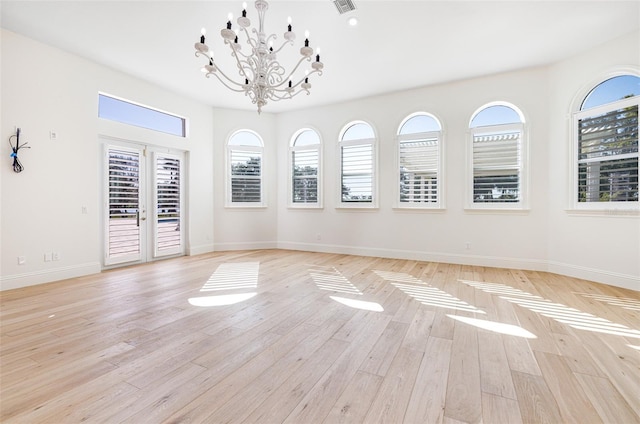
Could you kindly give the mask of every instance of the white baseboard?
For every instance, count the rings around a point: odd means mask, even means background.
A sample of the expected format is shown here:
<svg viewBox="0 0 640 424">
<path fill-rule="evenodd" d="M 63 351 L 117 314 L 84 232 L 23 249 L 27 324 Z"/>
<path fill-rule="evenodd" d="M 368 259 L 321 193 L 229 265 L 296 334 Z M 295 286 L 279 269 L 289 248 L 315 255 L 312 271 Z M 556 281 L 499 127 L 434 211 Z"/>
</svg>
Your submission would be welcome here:
<svg viewBox="0 0 640 424">
<path fill-rule="evenodd" d="M 190 256 L 198 255 L 208 253 L 210 253 L 214 251 L 214 244 L 206 244 L 208 245 L 192 246 L 187 248 L 187 250 L 186 254 Z"/>
<path fill-rule="evenodd" d="M 334 253 L 402 259 L 469 265 L 550 272 L 632 290 L 640 291 L 640 276 L 617 273 L 579 266 L 543 260 L 488 256 L 472 255 L 463 255 L 446 253 L 360 247 L 350 246 L 292 242 L 279 242 L 278 248 L 284 249 L 328 253 Z"/>
<path fill-rule="evenodd" d="M 99 273 L 101 272 L 101 264 L 98 262 L 65 267 L 31 272 L 0 277 L 0 291 L 14 289 L 61 280 Z"/>
<path fill-rule="evenodd" d="M 629 275 L 580 266 L 550 261 L 548 264 L 548 272 L 554 273 L 596 282 L 632 290 L 640 291 L 640 276 Z"/>
<path fill-rule="evenodd" d="M 472 255 L 466 255 L 432 252 L 394 249 L 371 248 L 339 245 L 334 245 L 292 242 L 279 242 L 278 248 L 285 249 L 329 253 L 334 253 L 400 259 L 447 263 L 465 265 L 470 265 L 505 268 L 512 269 L 520 269 L 540 271 L 546 271 L 546 261 L 515 258 Z"/>
<path fill-rule="evenodd" d="M 270 249 L 274 249 L 278 248 L 278 243 L 274 241 L 267 242 L 246 242 L 214 243 L 214 251 L 220 251 L 243 250 L 251 250 Z"/>
</svg>

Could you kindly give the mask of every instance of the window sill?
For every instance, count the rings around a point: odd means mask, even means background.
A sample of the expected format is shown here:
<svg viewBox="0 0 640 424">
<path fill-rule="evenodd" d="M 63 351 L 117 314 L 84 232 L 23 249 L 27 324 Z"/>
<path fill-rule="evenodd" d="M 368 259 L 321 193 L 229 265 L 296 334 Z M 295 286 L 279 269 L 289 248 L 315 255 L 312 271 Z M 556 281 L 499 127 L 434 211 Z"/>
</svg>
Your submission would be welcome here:
<svg viewBox="0 0 640 424">
<path fill-rule="evenodd" d="M 490 207 L 482 208 L 473 208 L 465 207 L 464 210 L 465 213 L 476 214 L 497 214 L 520 215 L 527 215 L 531 212 L 529 208 L 488 208 Z"/>
<path fill-rule="evenodd" d="M 640 209 L 635 208 L 633 209 L 620 209 L 610 208 L 608 209 L 566 209 L 565 212 L 570 216 L 580 216 L 603 217 L 616 217 L 635 218 L 640 217 Z"/>
<path fill-rule="evenodd" d="M 427 213 L 445 213 L 447 208 L 443 207 L 438 207 L 404 206 L 399 206 L 397 205 L 392 207 L 393 210 L 399 212 L 404 212 Z"/>
<path fill-rule="evenodd" d="M 248 210 L 255 209 L 267 209 L 267 205 L 265 204 L 226 204 L 225 207 L 227 209 L 250 209 Z"/>
<path fill-rule="evenodd" d="M 301 205 L 289 204 L 286 209 L 295 210 L 321 210 L 325 208 L 321 205 L 314 204 L 312 205 Z"/>
<path fill-rule="evenodd" d="M 377 210 L 379 209 L 378 205 L 372 204 L 350 204 L 340 203 L 339 205 L 334 208 L 337 210 Z"/>
</svg>

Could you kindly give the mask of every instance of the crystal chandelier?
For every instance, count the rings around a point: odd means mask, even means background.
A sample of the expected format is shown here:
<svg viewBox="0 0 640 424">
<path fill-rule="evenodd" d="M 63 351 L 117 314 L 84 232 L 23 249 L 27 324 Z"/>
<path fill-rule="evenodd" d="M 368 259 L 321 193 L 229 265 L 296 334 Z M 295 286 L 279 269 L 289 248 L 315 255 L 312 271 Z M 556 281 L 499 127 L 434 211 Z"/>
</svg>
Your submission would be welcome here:
<svg viewBox="0 0 640 424">
<path fill-rule="evenodd" d="M 222 71 L 215 63 L 213 53 L 205 43 L 206 32 L 203 27 L 200 42 L 195 43 L 196 56 L 204 56 L 209 60 L 202 70 L 207 77 L 214 76 L 230 90 L 243 93 L 251 99 L 252 103 L 257 105 L 258 114 L 268 102 L 292 98 L 303 92 L 310 94 L 311 83 L 308 78 L 314 74 L 322 75 L 323 64 L 320 60 L 320 48 L 316 51 L 315 61 L 312 62 L 313 50 L 309 45 L 309 32 L 305 33 L 304 45 L 300 50 L 301 57 L 291 71 L 287 72 L 277 59 L 277 55 L 287 44 L 293 45 L 296 35 L 292 32 L 291 17 L 288 18 L 287 30 L 284 34 L 284 41 L 278 49 L 273 47 L 277 34 L 266 35 L 264 31 L 264 17 L 269 5 L 266 0 L 255 0 L 255 7 L 258 13 L 259 29 L 252 28 L 250 34 L 249 29 L 251 24 L 246 11 L 246 3 L 243 3 L 242 15 L 238 17 L 235 32 L 232 23 L 233 16 L 229 13 L 227 25 L 220 32 L 225 44 L 230 46 L 232 58 L 235 58 L 239 76 L 238 80 L 233 79 Z M 237 41 L 242 32 L 245 36 L 250 49 L 248 54 L 242 53 L 242 47 Z M 311 62 L 311 69 L 306 69 L 303 76 L 294 76 L 304 61 Z"/>
</svg>

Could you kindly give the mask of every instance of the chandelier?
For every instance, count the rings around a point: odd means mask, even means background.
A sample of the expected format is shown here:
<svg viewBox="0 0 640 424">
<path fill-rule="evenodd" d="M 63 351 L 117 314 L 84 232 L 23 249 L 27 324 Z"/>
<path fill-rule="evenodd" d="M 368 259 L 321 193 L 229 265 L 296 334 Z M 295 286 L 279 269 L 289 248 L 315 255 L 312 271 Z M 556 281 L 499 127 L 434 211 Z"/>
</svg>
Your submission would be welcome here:
<svg viewBox="0 0 640 424">
<path fill-rule="evenodd" d="M 246 3 L 243 3 L 242 15 L 237 19 L 237 25 L 234 30 L 232 23 L 233 16 L 229 13 L 227 25 L 220 32 L 225 44 L 229 45 L 232 57 L 236 60 L 239 77 L 233 78 L 224 73 L 216 64 L 213 53 L 205 43 L 206 32 L 203 27 L 200 42 L 195 43 L 196 56 L 205 56 L 209 61 L 201 70 L 206 73 L 206 77 L 215 76 L 224 86 L 233 91 L 243 93 L 256 105 L 259 113 L 268 102 L 292 98 L 304 92 L 309 96 L 311 85 L 308 78 L 314 74 L 322 75 L 323 64 L 320 60 L 320 48 L 316 53 L 315 59 L 312 63 L 313 50 L 309 45 L 309 32 L 305 31 L 305 41 L 300 50 L 301 58 L 289 72 L 278 62 L 277 55 L 287 44 L 293 45 L 296 36 L 292 30 L 291 17 L 288 18 L 287 30 L 284 34 L 284 41 L 279 48 L 273 47 L 277 34 L 266 35 L 264 31 L 264 18 L 269 5 L 266 0 L 256 0 L 255 5 L 258 15 L 258 29 L 252 28 L 249 33 L 250 20 L 247 16 Z M 243 33 L 250 51 L 247 55 L 242 51 L 242 47 L 238 42 L 238 37 Z M 311 62 L 311 69 L 306 69 L 303 76 L 299 76 L 302 72 L 296 73 L 304 61 Z"/>
</svg>

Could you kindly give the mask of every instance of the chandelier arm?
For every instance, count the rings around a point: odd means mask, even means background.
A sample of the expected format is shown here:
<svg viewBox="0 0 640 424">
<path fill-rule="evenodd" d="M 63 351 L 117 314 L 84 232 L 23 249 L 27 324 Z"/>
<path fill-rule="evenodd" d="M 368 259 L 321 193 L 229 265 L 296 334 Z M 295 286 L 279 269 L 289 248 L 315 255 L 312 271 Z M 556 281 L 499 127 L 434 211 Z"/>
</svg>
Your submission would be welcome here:
<svg viewBox="0 0 640 424">
<path fill-rule="evenodd" d="M 272 86 L 273 89 L 281 91 L 286 91 L 286 87 L 285 89 L 280 88 L 285 82 L 290 80 L 292 75 L 294 74 L 300 64 L 306 58 L 302 58 L 294 70 L 289 73 L 286 78 L 283 79 L 283 81 L 276 85 Z M 307 78 L 315 74 L 321 76 L 323 71 L 315 69 L 310 71 L 301 78 L 294 84 L 292 82 L 292 87 L 296 87 L 300 85 Z"/>
<path fill-rule="evenodd" d="M 248 30 L 244 27 L 240 27 L 242 32 L 243 30 L 244 32 L 246 37 L 246 41 L 252 48 L 253 49 L 257 48 L 258 42 L 256 39 L 252 38 Z"/>
<path fill-rule="evenodd" d="M 203 56 L 207 58 L 207 59 L 211 61 L 214 59 L 208 53 L 204 52 L 203 52 L 196 50 L 195 52 L 195 56 L 198 57 Z"/>
<path fill-rule="evenodd" d="M 232 91 L 237 92 L 245 92 L 246 90 L 242 88 L 238 89 L 231 86 L 216 73 L 207 73 L 206 75 L 207 79 L 211 75 L 215 76 L 223 85 Z M 225 79 L 234 84 L 241 86 L 243 86 L 243 84 L 239 84 L 234 81 L 231 80 L 218 69 L 222 74 L 225 78 Z"/>
<path fill-rule="evenodd" d="M 274 49 L 273 53 L 279 53 L 287 44 L 292 45 L 294 45 L 294 42 L 289 40 L 285 40 L 282 44 L 278 49 Z"/>
<path fill-rule="evenodd" d="M 302 57 L 298 62 L 296 65 L 288 75 L 278 84 L 274 86 L 274 88 L 279 87 L 285 83 L 286 81 L 290 80 L 290 79 L 300 66 L 304 60 L 311 61 L 311 57 Z M 313 71 L 309 73 L 309 75 L 315 72 L 316 71 Z"/>
<path fill-rule="evenodd" d="M 245 66 L 243 66 L 243 62 L 245 62 L 247 67 L 249 67 L 249 69 L 253 69 L 253 65 L 252 67 L 247 58 L 247 60 L 241 60 L 238 56 L 236 50 L 232 48 L 232 55 L 236 60 L 240 75 L 245 77 L 245 79 L 249 79 L 249 77 L 246 72 L 245 70 Z M 221 71 L 221 72 L 228 80 L 233 82 L 233 80 L 232 80 Z M 244 85 L 242 84 L 241 84 L 235 83 L 239 85 Z"/>
<path fill-rule="evenodd" d="M 301 89 L 289 92 L 285 91 L 283 95 L 277 95 L 275 94 L 276 92 L 271 93 L 269 97 L 271 101 L 272 100 L 277 101 L 279 100 L 290 99 L 302 93 L 307 93 L 305 94 L 310 95 L 310 91 L 308 89 L 304 89 L 300 88 Z M 277 91 L 281 93 L 281 90 Z"/>
</svg>

